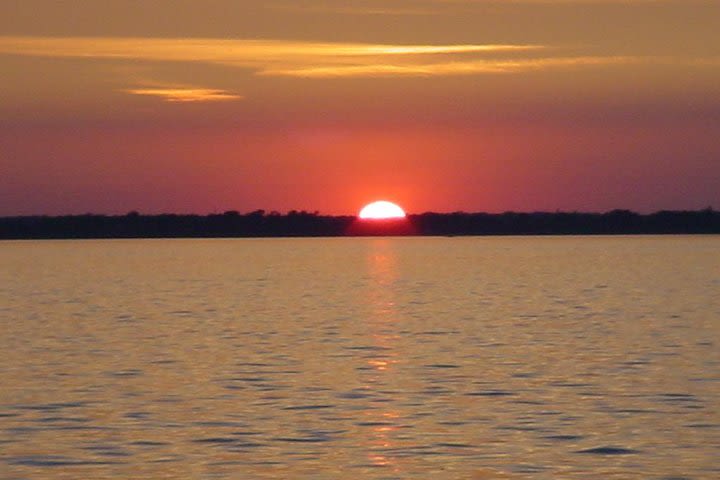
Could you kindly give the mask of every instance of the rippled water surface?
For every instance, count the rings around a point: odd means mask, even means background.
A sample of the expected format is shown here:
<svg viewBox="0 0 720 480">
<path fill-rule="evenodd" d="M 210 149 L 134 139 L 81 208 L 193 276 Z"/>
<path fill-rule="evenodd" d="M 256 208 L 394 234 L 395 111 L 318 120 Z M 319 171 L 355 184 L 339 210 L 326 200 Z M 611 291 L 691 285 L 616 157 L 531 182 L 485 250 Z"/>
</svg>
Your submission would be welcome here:
<svg viewBox="0 0 720 480">
<path fill-rule="evenodd" d="M 0 243 L 0 479 L 223 479 L 407 479 L 720 479 L 720 237 L 504 238 L 473 238 L 47 241 Z"/>
</svg>

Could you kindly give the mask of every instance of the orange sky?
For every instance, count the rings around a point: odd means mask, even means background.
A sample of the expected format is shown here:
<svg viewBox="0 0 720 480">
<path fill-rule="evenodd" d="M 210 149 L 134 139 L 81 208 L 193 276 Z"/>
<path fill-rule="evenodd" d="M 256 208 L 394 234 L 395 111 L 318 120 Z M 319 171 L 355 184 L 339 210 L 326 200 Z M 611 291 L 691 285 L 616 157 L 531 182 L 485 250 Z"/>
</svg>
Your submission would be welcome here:
<svg viewBox="0 0 720 480">
<path fill-rule="evenodd" d="M 330 214 L 356 213 L 364 203 L 380 198 L 396 201 L 409 212 L 436 211 L 575 210 L 720 208 L 720 11 L 716 0 L 422 0 L 288 1 L 178 0 L 78 2 L 43 0 L 4 0 L 0 10 L 0 215 L 80 213 L 195 212 L 308 209 Z"/>
</svg>

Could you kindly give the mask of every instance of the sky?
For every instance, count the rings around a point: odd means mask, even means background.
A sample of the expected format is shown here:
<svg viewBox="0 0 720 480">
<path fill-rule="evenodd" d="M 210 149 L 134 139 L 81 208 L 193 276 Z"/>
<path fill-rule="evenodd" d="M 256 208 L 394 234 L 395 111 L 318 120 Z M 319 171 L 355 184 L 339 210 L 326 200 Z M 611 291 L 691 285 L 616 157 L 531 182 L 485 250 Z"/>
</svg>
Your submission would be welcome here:
<svg viewBox="0 0 720 480">
<path fill-rule="evenodd" d="M 0 215 L 122 213 L 194 213 L 308 210 L 328 214 L 356 214 L 364 204 L 381 199 L 394 201 L 411 213 L 465 211 L 606 211 L 619 208 L 640 211 L 720 208 L 720 0 L 104 0 L 100 1 L 4 0 L 0 4 Z"/>
</svg>

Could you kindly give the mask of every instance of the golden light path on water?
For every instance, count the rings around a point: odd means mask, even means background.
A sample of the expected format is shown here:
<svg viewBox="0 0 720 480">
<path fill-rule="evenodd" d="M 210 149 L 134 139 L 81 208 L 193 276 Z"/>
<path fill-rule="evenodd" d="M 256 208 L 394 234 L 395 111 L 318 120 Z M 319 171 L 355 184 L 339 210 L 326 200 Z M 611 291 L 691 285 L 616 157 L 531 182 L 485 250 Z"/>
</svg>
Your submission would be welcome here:
<svg viewBox="0 0 720 480">
<path fill-rule="evenodd" d="M 396 260 L 392 242 L 387 239 L 378 239 L 373 242 L 367 258 L 369 275 L 371 282 L 368 297 L 371 312 L 367 322 L 372 330 L 372 337 L 377 354 L 367 360 L 370 374 L 366 388 L 380 395 L 387 389 L 394 372 L 393 367 L 398 361 L 394 347 L 399 321 L 395 303 L 394 285 L 398 276 Z M 388 402 L 383 409 L 367 411 L 368 421 L 373 423 L 372 430 L 373 435 L 368 444 L 369 460 L 375 466 L 390 468 L 393 473 L 398 474 L 402 469 L 396 459 L 387 456 L 384 452 L 396 448 L 397 423 L 402 420 L 398 411 L 392 408 L 392 403 Z"/>
</svg>

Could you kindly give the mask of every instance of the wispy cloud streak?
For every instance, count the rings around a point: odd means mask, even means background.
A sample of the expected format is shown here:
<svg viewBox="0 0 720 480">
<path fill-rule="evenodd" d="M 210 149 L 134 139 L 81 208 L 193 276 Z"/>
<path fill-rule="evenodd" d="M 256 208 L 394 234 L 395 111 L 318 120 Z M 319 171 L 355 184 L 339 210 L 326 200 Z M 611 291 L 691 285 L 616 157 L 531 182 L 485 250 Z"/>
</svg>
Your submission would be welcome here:
<svg viewBox="0 0 720 480">
<path fill-rule="evenodd" d="M 470 44 L 448 45 L 406 45 L 342 43 L 297 42 L 273 40 L 169 39 L 148 38 L 10 37 L 0 37 L 0 53 L 19 55 L 157 62 L 191 62 L 232 66 L 249 70 L 259 75 L 315 78 L 465 75 L 477 74 L 508 73 L 558 68 L 650 63 L 696 65 L 715 65 L 717 60 L 704 58 L 678 60 L 666 57 L 614 56 L 561 55 L 561 50 L 542 45 L 492 45 Z M 239 97 L 228 92 L 197 87 L 153 85 L 146 88 L 128 89 L 130 93 L 161 96 L 171 101 L 201 101 L 234 99 Z M 552 50 L 559 53 L 555 56 L 547 55 Z"/>
<path fill-rule="evenodd" d="M 152 96 L 159 97 L 167 102 L 180 103 L 207 102 L 227 101 L 243 99 L 243 97 L 220 89 L 216 89 L 186 86 L 170 86 L 168 87 L 156 87 L 134 88 L 123 90 L 124 92 L 137 95 Z"/>
<path fill-rule="evenodd" d="M 0 52 L 10 54 L 59 57 L 108 58 L 162 61 L 192 61 L 251 67 L 271 63 L 300 63 L 323 62 L 342 63 L 354 58 L 396 55 L 412 55 L 503 52 L 539 50 L 545 47 L 537 45 L 403 45 L 343 43 L 297 42 L 274 40 L 173 39 L 151 38 L 57 37 L 7 37 L 0 37 Z"/>
<path fill-rule="evenodd" d="M 273 75 L 311 78 L 334 77 L 371 77 L 394 76 L 432 76 L 467 75 L 489 73 L 508 73 L 564 67 L 574 67 L 612 65 L 640 63 L 648 60 L 641 57 L 623 56 L 611 56 L 607 57 L 579 57 L 545 58 L 510 60 L 482 60 L 441 63 L 429 63 L 417 65 L 375 65 L 316 67 L 280 70 L 266 70 L 259 73 L 263 75 Z"/>
</svg>

